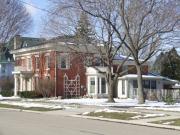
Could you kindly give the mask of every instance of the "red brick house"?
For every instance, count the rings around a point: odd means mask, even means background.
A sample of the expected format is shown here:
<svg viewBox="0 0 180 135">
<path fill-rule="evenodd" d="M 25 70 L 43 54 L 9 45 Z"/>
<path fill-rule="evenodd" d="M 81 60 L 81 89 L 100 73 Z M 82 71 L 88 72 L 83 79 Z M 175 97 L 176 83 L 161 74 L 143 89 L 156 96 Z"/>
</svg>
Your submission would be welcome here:
<svg viewBox="0 0 180 135">
<path fill-rule="evenodd" d="M 37 42 L 33 43 L 34 39 L 17 36 L 14 39 L 14 49 L 11 53 L 14 55 L 15 61 L 15 69 L 13 72 L 15 80 L 15 95 L 17 95 L 17 91 L 28 91 L 35 90 L 39 80 L 42 79 L 48 79 L 54 81 L 55 89 L 53 93 L 52 91 L 52 96 L 62 96 L 66 98 L 69 97 L 78 96 L 86 94 L 86 70 L 84 64 L 84 57 L 88 55 L 84 53 L 84 48 L 82 47 L 76 51 L 73 43 L 54 40 L 47 41 L 42 39 L 36 39 Z M 93 53 L 89 52 L 89 55 L 93 56 Z"/>
<path fill-rule="evenodd" d="M 16 36 L 14 39 L 14 50 L 11 51 L 14 57 L 15 61 L 15 67 L 13 72 L 15 85 L 14 92 L 15 97 L 18 91 L 31 91 L 36 90 L 41 80 L 45 79 L 53 82 L 54 88 L 51 93 L 51 96 L 60 96 L 64 98 L 76 97 L 85 95 L 94 96 L 106 97 L 108 94 L 107 86 L 105 78 L 105 75 L 99 73 L 95 68 L 91 67 L 86 67 L 84 63 L 95 64 L 96 49 L 92 46 L 89 47 L 88 54 L 85 46 L 81 46 L 77 47 L 70 38 L 65 41 L 66 37 L 55 40 L 48 40 L 36 38 L 30 38 L 26 37 Z M 128 72 L 121 77 L 119 77 L 117 89 L 116 96 L 122 98 L 133 98 L 136 93 L 136 83 L 137 75 L 135 78 L 136 72 L 134 66 L 134 62 L 132 58 L 130 58 L 124 65 L 121 70 L 128 70 Z M 148 76 L 148 65 L 146 62 L 143 66 L 143 72 L 145 80 L 144 81 L 147 86 L 151 89 L 162 88 L 162 82 L 163 78 L 154 76 Z M 114 66 L 112 69 L 112 73 L 116 66 L 116 62 L 119 63 L 124 57 L 117 57 L 114 61 Z M 106 72 L 106 66 L 98 66 L 102 71 Z"/>
</svg>

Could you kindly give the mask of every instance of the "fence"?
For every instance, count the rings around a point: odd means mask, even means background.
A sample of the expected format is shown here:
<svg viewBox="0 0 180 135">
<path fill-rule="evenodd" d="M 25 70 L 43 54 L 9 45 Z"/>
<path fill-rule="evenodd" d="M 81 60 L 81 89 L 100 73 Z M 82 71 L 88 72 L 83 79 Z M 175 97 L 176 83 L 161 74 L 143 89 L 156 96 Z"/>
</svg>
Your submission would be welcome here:
<svg viewBox="0 0 180 135">
<path fill-rule="evenodd" d="M 171 96 L 173 100 L 177 101 L 175 102 L 180 102 L 180 89 L 144 89 L 144 95 L 145 99 L 155 101 L 163 101 L 163 99 L 168 98 L 166 97 Z M 131 97 L 136 98 L 137 96 L 137 89 L 133 89 L 133 96 Z"/>
</svg>

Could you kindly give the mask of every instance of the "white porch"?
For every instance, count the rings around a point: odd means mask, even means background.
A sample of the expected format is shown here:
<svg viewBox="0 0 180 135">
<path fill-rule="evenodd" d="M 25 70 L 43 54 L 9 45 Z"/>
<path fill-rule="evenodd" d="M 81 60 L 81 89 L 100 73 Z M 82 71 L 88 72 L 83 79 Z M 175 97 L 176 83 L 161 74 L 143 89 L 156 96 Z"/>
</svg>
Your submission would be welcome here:
<svg viewBox="0 0 180 135">
<path fill-rule="evenodd" d="M 88 67 L 86 68 L 87 84 L 87 95 L 90 96 L 95 97 L 93 98 L 103 97 L 107 97 L 108 95 L 108 89 L 105 77 L 105 74 L 99 72 L 99 70 L 102 72 L 106 72 L 107 68 L 105 67 L 98 67 L 98 69 L 95 67 Z"/>
<path fill-rule="evenodd" d="M 164 85 L 169 84 L 167 85 L 171 85 L 176 82 L 173 82 L 173 80 L 169 80 L 164 77 L 160 76 L 147 75 L 143 75 L 143 81 L 144 91 L 149 97 L 150 95 L 155 93 L 159 98 L 162 98 L 162 96 L 161 96 L 163 91 L 162 90 L 164 89 Z M 121 98 L 137 98 L 137 87 L 138 89 L 137 80 L 137 75 L 135 74 L 129 74 L 118 78 L 118 97 Z"/>
<path fill-rule="evenodd" d="M 21 68 L 17 68 L 16 66 L 15 71 L 12 72 L 14 76 L 14 96 L 17 96 L 19 90 L 20 91 L 30 91 L 34 90 L 34 79 L 36 78 L 32 77 L 33 76 L 33 72 L 31 71 L 27 71 L 23 70 L 22 66 Z"/>
</svg>

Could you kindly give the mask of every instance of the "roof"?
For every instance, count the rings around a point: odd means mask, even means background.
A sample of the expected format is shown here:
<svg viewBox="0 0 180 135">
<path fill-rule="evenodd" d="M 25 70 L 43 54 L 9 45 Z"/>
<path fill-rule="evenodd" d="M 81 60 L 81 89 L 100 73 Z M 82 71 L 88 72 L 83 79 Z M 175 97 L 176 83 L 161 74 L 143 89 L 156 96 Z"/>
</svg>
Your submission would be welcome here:
<svg viewBox="0 0 180 135">
<path fill-rule="evenodd" d="M 115 60 L 123 60 L 127 59 L 127 57 L 128 57 L 128 62 L 129 61 L 134 61 L 134 58 L 129 56 L 129 57 L 127 56 L 119 54 L 115 56 L 114 59 Z M 145 61 L 143 59 L 139 59 L 141 61 Z"/>
<path fill-rule="evenodd" d="M 167 78 L 168 77 L 164 77 L 159 75 L 155 76 L 157 75 L 147 74 L 149 75 L 142 75 L 142 78 L 145 79 L 156 79 L 170 82 L 175 84 L 175 83 L 179 82 L 179 81 Z M 127 74 L 129 75 L 125 75 L 121 77 L 118 78 L 120 79 L 137 79 L 138 77 L 138 75 L 136 74 Z"/>
<path fill-rule="evenodd" d="M 10 50 L 6 47 L 4 45 L 0 51 L 0 63 L 8 63 L 13 61 L 13 56 L 14 55 L 10 54 Z"/>
</svg>

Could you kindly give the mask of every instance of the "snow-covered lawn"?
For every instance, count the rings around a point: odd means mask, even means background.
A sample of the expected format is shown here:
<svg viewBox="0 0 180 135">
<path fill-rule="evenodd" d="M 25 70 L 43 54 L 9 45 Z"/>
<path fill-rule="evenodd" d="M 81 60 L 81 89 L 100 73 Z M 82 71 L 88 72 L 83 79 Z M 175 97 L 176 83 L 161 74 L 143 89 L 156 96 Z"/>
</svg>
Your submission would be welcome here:
<svg viewBox="0 0 180 135">
<path fill-rule="evenodd" d="M 36 102 L 32 102 L 36 100 L 33 100 L 33 99 L 29 101 L 27 100 L 22 99 L 19 97 L 2 97 L 0 94 L 0 104 L 4 104 L 18 106 L 26 108 L 38 107 L 41 108 L 57 109 L 64 109 L 71 108 L 71 107 L 61 105 L 63 104 L 59 104 L 53 103 L 54 104 L 39 102 L 40 103 Z"/>
<path fill-rule="evenodd" d="M 5 100 L 17 100 L 21 98 L 13 96 L 11 97 L 3 97 L 1 94 L 0 96 L 0 101 Z"/>
<path fill-rule="evenodd" d="M 87 116 L 103 117 L 118 119 L 134 120 L 141 119 L 149 118 L 162 117 L 167 116 L 166 114 L 160 113 L 145 113 L 130 111 L 124 111 L 126 110 L 122 111 L 116 110 L 106 108 L 104 109 L 99 109 L 92 112 L 86 112 L 82 113 L 82 115 Z"/>
<path fill-rule="evenodd" d="M 166 105 L 166 103 L 164 102 L 150 101 L 146 101 L 145 104 L 141 104 L 139 105 L 137 100 L 135 99 L 115 99 L 115 103 L 107 103 L 107 99 L 103 98 L 103 99 L 82 98 L 78 99 L 60 99 L 50 98 L 32 99 L 21 99 L 17 97 L 2 97 L 0 94 L 0 103 L 3 102 L 7 104 L 11 104 L 18 105 L 26 107 L 26 106 L 37 107 L 41 107 L 60 108 L 63 106 L 64 108 L 64 106 L 68 108 L 69 103 L 70 104 L 89 105 L 95 106 L 112 107 L 133 107 L 143 109 L 159 110 L 172 111 L 176 111 L 180 112 L 180 103 L 177 103 L 173 105 Z M 16 101 L 11 101 L 13 100 L 18 100 Z"/>
<path fill-rule="evenodd" d="M 150 101 L 146 101 L 145 104 L 138 104 L 138 101 L 135 99 L 115 99 L 115 103 L 107 103 L 107 99 L 93 99 L 87 98 L 83 98 L 81 99 L 60 99 L 62 100 L 56 99 L 49 99 L 48 103 L 49 102 L 61 103 L 68 104 L 72 104 L 89 105 L 99 106 L 110 107 L 132 107 L 144 109 L 149 109 L 160 110 L 175 111 L 179 111 L 180 113 L 180 103 L 177 103 L 173 105 L 168 105 L 164 102 Z"/>
<path fill-rule="evenodd" d="M 0 103 L 5 104 L 17 106 L 20 106 L 26 108 L 38 107 L 42 108 L 57 109 L 64 109 L 65 107 L 61 105 L 54 104 L 50 104 L 36 103 L 31 102 L 17 101 L 1 101 Z"/>
</svg>

